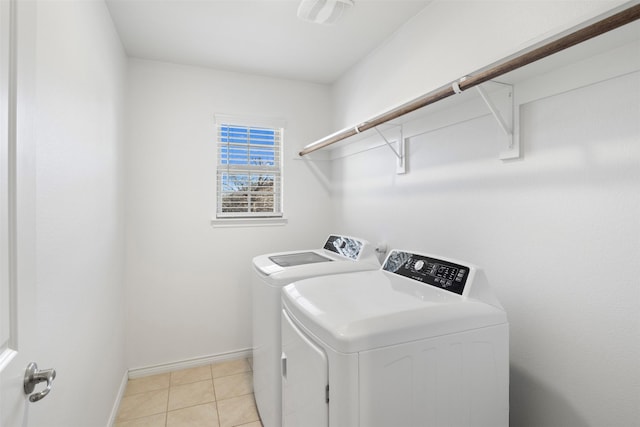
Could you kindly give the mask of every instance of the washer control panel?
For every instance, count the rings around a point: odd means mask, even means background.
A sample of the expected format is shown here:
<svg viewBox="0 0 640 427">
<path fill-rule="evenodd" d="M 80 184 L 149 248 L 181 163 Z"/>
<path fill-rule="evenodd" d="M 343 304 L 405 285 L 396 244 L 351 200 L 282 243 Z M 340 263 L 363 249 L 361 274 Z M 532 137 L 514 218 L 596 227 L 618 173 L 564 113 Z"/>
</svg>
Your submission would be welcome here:
<svg viewBox="0 0 640 427">
<path fill-rule="evenodd" d="M 344 236 L 330 235 L 323 248 L 356 261 L 360 256 L 364 245 L 364 243 L 356 239 L 350 237 Z"/>
<path fill-rule="evenodd" d="M 437 287 L 447 291 L 462 295 L 466 284 L 470 269 L 462 265 L 418 254 L 394 250 L 388 256 L 382 269 L 386 271 Z"/>
</svg>

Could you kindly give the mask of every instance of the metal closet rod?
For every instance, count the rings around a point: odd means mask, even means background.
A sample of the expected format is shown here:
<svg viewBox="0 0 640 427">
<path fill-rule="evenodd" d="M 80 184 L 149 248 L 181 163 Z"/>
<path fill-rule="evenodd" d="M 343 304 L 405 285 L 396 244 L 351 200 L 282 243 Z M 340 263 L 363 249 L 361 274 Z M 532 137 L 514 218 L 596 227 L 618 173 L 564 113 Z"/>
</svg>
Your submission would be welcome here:
<svg viewBox="0 0 640 427">
<path fill-rule="evenodd" d="M 640 19 L 640 4 L 636 4 L 610 16 L 548 43 L 521 54 L 489 68 L 474 75 L 467 76 L 446 86 L 426 94 L 353 127 L 335 133 L 306 146 L 299 153 L 300 157 L 390 121 L 431 104 L 498 77 L 573 46 Z"/>
</svg>

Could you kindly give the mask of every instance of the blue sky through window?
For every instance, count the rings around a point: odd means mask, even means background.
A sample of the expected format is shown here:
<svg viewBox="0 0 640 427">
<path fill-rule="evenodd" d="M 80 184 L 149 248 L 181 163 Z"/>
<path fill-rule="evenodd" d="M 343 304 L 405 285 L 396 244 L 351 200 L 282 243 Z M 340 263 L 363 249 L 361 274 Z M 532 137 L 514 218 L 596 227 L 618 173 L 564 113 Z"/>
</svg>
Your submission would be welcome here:
<svg viewBox="0 0 640 427">
<path fill-rule="evenodd" d="M 221 144 L 220 162 L 224 165 L 245 165 L 274 166 L 276 158 L 276 131 L 271 129 L 222 125 L 220 128 L 220 140 Z"/>
</svg>

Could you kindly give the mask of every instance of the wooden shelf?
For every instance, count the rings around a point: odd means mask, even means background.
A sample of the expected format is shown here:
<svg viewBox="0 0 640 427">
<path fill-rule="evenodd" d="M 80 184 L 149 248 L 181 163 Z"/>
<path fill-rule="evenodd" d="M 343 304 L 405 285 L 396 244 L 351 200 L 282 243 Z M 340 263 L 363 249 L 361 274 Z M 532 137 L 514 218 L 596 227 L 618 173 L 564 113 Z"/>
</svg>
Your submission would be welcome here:
<svg viewBox="0 0 640 427">
<path fill-rule="evenodd" d="M 298 154 L 302 157 L 321 149 L 335 150 L 379 135 L 389 144 L 397 144 L 393 151 L 402 152 L 405 140 L 437 127 L 439 113 L 455 109 L 460 122 L 478 116 L 478 104 L 483 102 L 476 90 L 468 89 L 481 86 L 504 120 L 513 136 L 501 158 L 510 159 L 519 157 L 518 118 L 519 105 L 531 100 L 532 96 L 525 90 L 523 96 L 518 92 L 514 95 L 513 87 L 564 67 L 570 69 L 572 64 L 578 64 L 591 58 L 640 41 L 640 5 L 633 1 L 633 6 L 626 5 L 602 15 L 518 53 L 470 74 L 449 84 L 353 126 L 348 127 L 308 145 Z M 578 72 L 573 77 L 579 85 L 581 79 L 591 78 L 591 69 Z M 640 62 L 640 54 L 630 60 L 632 69 Z M 539 90 L 540 94 L 555 90 L 551 88 Z M 485 106 L 484 115 L 490 111 Z"/>
</svg>

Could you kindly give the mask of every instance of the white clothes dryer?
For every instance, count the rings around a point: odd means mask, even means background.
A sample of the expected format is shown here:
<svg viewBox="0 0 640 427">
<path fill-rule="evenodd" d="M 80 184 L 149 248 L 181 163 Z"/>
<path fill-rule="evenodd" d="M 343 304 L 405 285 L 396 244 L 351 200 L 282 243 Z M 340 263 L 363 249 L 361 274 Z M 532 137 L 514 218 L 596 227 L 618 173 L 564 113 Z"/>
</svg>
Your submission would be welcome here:
<svg viewBox="0 0 640 427">
<path fill-rule="evenodd" d="M 283 288 L 282 339 L 283 427 L 436 427 L 445 426 L 468 427 L 507 427 L 509 415 L 509 345 L 507 317 L 504 310 L 492 293 L 481 269 L 463 262 L 427 255 L 395 250 L 391 252 L 380 270 L 325 276 L 298 281 Z"/>
<path fill-rule="evenodd" d="M 281 345 L 280 332 L 281 288 L 294 281 L 312 277 L 346 272 L 379 269 L 380 264 L 372 244 L 362 239 L 348 236 L 330 235 L 321 249 L 275 253 L 258 256 L 253 259 L 253 281 L 252 286 L 253 318 L 253 377 L 254 393 L 259 413 L 264 427 L 281 427 L 281 393 L 280 364 Z"/>
</svg>

